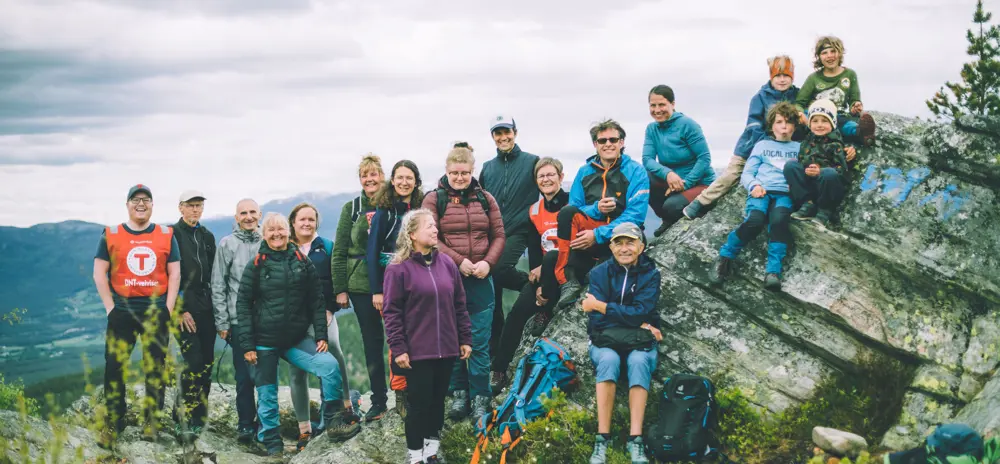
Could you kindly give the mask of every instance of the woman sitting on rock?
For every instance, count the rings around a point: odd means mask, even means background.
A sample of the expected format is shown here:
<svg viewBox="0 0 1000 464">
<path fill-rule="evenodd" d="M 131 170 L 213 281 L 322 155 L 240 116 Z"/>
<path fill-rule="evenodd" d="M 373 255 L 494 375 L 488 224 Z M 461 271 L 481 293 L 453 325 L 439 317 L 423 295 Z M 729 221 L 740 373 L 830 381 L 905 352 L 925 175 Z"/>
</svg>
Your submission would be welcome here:
<svg viewBox="0 0 1000 464">
<path fill-rule="evenodd" d="M 360 423 L 348 423 L 345 416 L 351 412 L 344 406 L 339 362 L 328 352 L 327 340 L 326 307 L 314 264 L 289 239 L 290 232 L 288 219 L 279 213 L 269 213 L 263 223 L 263 240 L 258 254 L 246 267 L 242 276 L 236 304 L 238 323 L 236 330 L 237 340 L 251 369 L 257 392 L 260 427 L 258 438 L 266 447 L 269 455 L 281 456 L 284 446 L 278 430 L 279 423 L 277 389 L 278 360 L 282 358 L 293 365 L 320 378 L 323 403 L 322 414 L 327 436 L 336 441 L 344 441 L 360 432 Z M 307 335 L 311 324 L 314 331 L 314 340 Z"/>
<path fill-rule="evenodd" d="M 711 164 L 711 154 L 701 128 L 694 120 L 675 110 L 674 92 L 669 86 L 659 85 L 651 89 L 648 96 L 650 116 L 655 120 L 646 127 L 643 151 L 643 164 L 649 174 L 650 186 L 650 206 L 663 223 L 653 234 L 657 237 L 684 216 L 683 209 L 714 181 L 715 177 Z"/>
<path fill-rule="evenodd" d="M 398 367 L 406 370 L 408 398 L 411 408 L 405 420 L 405 432 L 410 464 L 442 462 L 437 455 L 440 443 L 438 435 L 444 421 L 444 403 L 456 358 L 466 360 L 471 354 L 472 332 L 459 270 L 450 257 L 436 250 L 438 232 L 432 213 L 424 208 L 408 212 L 402 219 L 395 254 L 385 273 L 383 314 L 388 342 Z"/>
</svg>

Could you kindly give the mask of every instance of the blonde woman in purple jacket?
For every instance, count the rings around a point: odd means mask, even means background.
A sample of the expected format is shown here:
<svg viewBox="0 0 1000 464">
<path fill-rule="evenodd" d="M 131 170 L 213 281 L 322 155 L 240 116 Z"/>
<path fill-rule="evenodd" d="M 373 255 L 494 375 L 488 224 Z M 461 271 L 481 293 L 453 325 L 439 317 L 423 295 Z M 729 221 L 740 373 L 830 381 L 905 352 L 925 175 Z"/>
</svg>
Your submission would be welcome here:
<svg viewBox="0 0 1000 464">
<path fill-rule="evenodd" d="M 394 367 L 405 371 L 410 409 L 405 420 L 405 431 L 410 464 L 439 464 L 439 433 L 444 421 L 445 399 L 455 358 L 466 359 L 471 355 L 471 328 L 461 276 L 453 260 L 437 252 L 438 232 L 432 213 L 426 209 L 418 209 L 407 213 L 402 220 L 395 254 L 385 272 L 383 291 L 383 313 L 388 344 L 394 356 Z"/>
</svg>

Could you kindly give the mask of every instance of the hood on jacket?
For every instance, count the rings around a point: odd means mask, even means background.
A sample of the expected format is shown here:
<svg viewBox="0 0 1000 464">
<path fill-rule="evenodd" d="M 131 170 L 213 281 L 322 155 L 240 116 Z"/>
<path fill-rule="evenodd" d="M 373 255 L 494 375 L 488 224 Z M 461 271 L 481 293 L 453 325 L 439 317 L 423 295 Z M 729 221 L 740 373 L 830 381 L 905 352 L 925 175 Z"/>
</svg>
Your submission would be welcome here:
<svg viewBox="0 0 1000 464">
<path fill-rule="evenodd" d="M 461 196 L 465 200 L 471 197 L 474 192 L 481 189 L 478 180 L 473 176 L 468 187 L 462 190 L 455 189 L 448 183 L 447 175 L 443 175 L 439 180 L 438 184 L 438 188 L 443 189 L 451 196 Z"/>
<path fill-rule="evenodd" d="M 672 125 L 676 121 L 684 117 L 684 114 L 678 111 L 674 111 L 671 116 L 665 121 L 657 123 L 660 128 L 666 128 Z"/>
<path fill-rule="evenodd" d="M 799 90 L 795 85 L 790 86 L 786 91 L 779 91 L 773 88 L 770 81 L 769 81 L 762 85 L 759 92 L 767 96 L 775 101 L 793 101 Z"/>
<path fill-rule="evenodd" d="M 237 238 L 241 241 L 245 243 L 251 243 L 262 240 L 262 237 L 259 227 L 251 231 L 248 231 L 241 228 L 238 222 L 234 222 L 232 231 L 232 235 Z"/>
</svg>

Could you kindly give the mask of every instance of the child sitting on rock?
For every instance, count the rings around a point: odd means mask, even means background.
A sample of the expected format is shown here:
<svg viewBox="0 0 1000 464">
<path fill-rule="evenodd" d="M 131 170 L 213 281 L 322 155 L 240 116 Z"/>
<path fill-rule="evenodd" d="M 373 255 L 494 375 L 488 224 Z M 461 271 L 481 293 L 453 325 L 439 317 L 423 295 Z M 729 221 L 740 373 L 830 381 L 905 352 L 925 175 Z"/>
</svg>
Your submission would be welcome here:
<svg viewBox="0 0 1000 464">
<path fill-rule="evenodd" d="M 715 179 L 708 188 L 701 192 L 683 211 L 686 218 L 691 219 L 698 217 L 702 209 L 707 207 L 729 192 L 739 181 L 747 160 L 756 144 L 767 137 L 766 117 L 769 110 L 776 104 L 783 101 L 794 102 L 799 91 L 793 84 L 794 74 L 794 66 L 791 58 L 786 55 L 777 55 L 767 59 L 770 80 L 762 86 L 750 101 L 747 122 L 743 133 L 737 143 L 725 172 Z"/>
<path fill-rule="evenodd" d="M 791 217 L 797 220 L 811 219 L 822 227 L 828 226 L 837 208 L 845 196 L 847 186 L 850 180 L 851 161 L 855 159 L 856 151 L 853 146 L 845 144 L 839 132 L 835 131 L 838 117 L 835 104 L 829 100 L 822 99 L 815 102 L 809 107 L 809 125 L 810 133 L 801 144 L 797 160 L 784 164 L 784 174 L 789 187 L 789 192 L 795 205 L 802 205 Z"/>
<path fill-rule="evenodd" d="M 857 74 L 853 70 L 843 66 L 844 45 L 838 37 L 827 36 L 819 38 L 815 46 L 815 72 L 808 76 L 796 99 L 796 104 L 800 112 L 800 122 L 805 123 L 805 116 L 801 112 L 817 100 L 826 99 L 832 101 L 839 113 L 838 119 L 840 123 L 837 127 L 844 137 L 853 142 L 870 146 L 874 144 L 876 127 L 874 119 L 864 111 Z"/>
<path fill-rule="evenodd" d="M 746 203 L 746 217 L 744 222 L 728 235 L 726 243 L 721 248 L 710 278 L 716 284 L 721 284 L 732 271 L 732 263 L 745 246 L 751 242 L 766 227 L 769 231 L 768 255 L 764 285 L 766 289 L 779 290 L 781 283 L 782 262 L 792 239 L 789 224 L 789 218 L 793 210 L 793 201 L 789 194 L 789 185 L 783 173 L 786 165 L 798 158 L 801 143 L 791 141 L 796 128 L 799 112 L 790 102 L 779 102 L 767 112 L 766 127 L 771 136 L 756 143 L 747 161 L 740 180 L 749 193 Z"/>
</svg>

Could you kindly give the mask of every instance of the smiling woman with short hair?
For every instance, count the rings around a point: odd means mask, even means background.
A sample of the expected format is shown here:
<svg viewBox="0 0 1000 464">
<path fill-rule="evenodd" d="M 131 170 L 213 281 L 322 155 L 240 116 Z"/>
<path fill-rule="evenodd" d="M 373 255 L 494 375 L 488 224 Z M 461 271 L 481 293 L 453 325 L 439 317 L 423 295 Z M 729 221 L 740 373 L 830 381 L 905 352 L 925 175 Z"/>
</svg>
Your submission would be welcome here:
<svg viewBox="0 0 1000 464">
<path fill-rule="evenodd" d="M 343 403 L 341 366 L 327 350 L 326 309 L 316 270 L 312 263 L 290 239 L 289 219 L 278 213 L 268 213 L 263 222 L 263 241 L 256 257 L 248 263 L 242 277 L 236 305 L 239 323 L 236 328 L 236 337 L 246 360 L 251 365 L 258 396 L 259 440 L 266 445 L 269 455 L 282 455 L 284 446 L 278 430 L 277 371 L 279 358 L 320 378 L 323 402 L 322 419 L 326 426 L 326 435 L 335 441 L 344 441 L 360 432 L 360 423 L 347 424 L 345 417 L 348 412 Z M 314 341 L 310 339 L 308 332 L 311 324 L 314 331 Z"/>
</svg>

